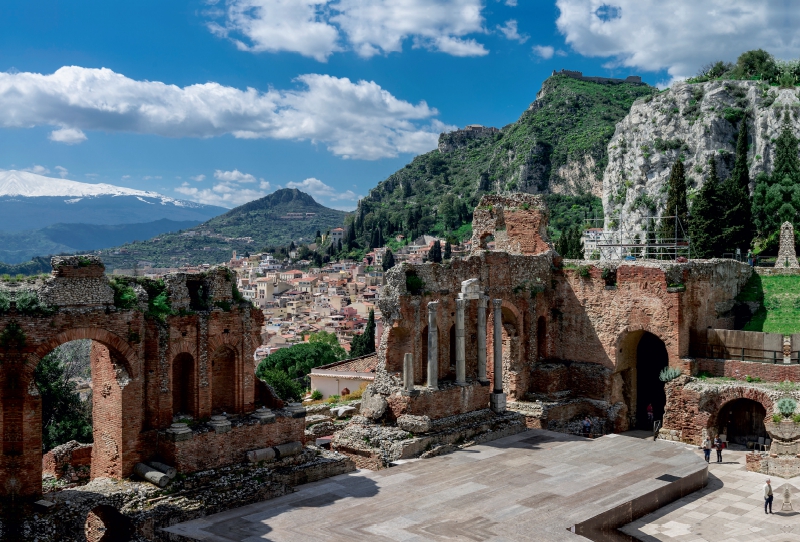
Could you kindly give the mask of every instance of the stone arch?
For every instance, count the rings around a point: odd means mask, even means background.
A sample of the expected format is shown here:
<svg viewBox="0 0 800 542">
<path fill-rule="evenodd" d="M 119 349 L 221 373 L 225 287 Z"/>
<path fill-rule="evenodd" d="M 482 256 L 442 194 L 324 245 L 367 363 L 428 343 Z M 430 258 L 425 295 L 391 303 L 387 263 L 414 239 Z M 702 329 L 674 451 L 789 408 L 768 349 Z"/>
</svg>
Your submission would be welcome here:
<svg viewBox="0 0 800 542">
<path fill-rule="evenodd" d="M 741 386 L 726 387 L 719 393 L 702 397 L 700 404 L 700 410 L 708 413 L 708 419 L 705 428 L 709 435 L 716 434 L 717 430 L 722 429 L 724 424 L 728 421 L 724 419 L 728 408 L 735 403 L 742 401 L 750 401 L 758 404 L 763 408 L 765 418 L 770 416 L 776 411 L 773 401 L 766 392 L 758 389 Z"/>
<path fill-rule="evenodd" d="M 231 346 L 224 345 L 215 350 L 210 358 L 211 388 L 211 400 L 212 414 L 229 413 L 238 412 L 237 399 L 240 380 L 236 352 Z"/>
<path fill-rule="evenodd" d="M 113 507 L 108 505 L 99 505 L 94 508 L 88 513 L 84 528 L 87 542 L 125 542 L 130 541 L 133 535 L 134 529 L 132 521 Z"/>
<path fill-rule="evenodd" d="M 170 345 L 170 358 L 173 359 L 181 353 L 186 353 L 192 356 L 195 360 L 198 358 L 197 351 L 196 342 L 183 337 L 179 339 L 174 339 Z"/>
<path fill-rule="evenodd" d="M 502 349 L 503 387 L 505 392 L 509 393 L 511 397 L 518 397 L 526 392 L 525 386 L 527 375 L 524 375 L 523 362 L 525 358 L 524 323 L 524 317 L 520 310 L 512 303 L 503 299 L 501 305 L 501 326 L 502 334 L 500 338 Z M 490 307 L 487 325 L 487 372 L 490 379 L 494 378 L 493 356 L 495 340 L 494 327 L 494 310 Z"/>
<path fill-rule="evenodd" d="M 398 373 L 402 373 L 403 367 L 403 357 L 406 352 L 413 352 L 413 334 L 411 330 L 403 326 L 396 325 L 390 329 L 387 337 L 386 350 L 386 371 L 391 374 Z"/>
<path fill-rule="evenodd" d="M 619 335 L 616 345 L 616 356 L 615 371 L 612 378 L 612 398 L 614 402 L 621 402 L 627 406 L 628 425 L 652 431 L 652 422 L 663 418 L 666 406 L 666 394 L 663 383 L 658 379 L 659 372 L 669 364 L 669 353 L 666 341 L 657 333 L 644 326 L 633 329 L 628 329 Z M 648 417 L 649 405 L 653 407 L 653 421 Z"/>
<path fill-rule="evenodd" d="M 90 339 L 103 345 L 117 354 L 115 361 L 121 361 L 130 379 L 138 378 L 138 355 L 128 342 L 117 335 L 103 328 L 91 327 L 82 328 L 71 328 L 49 338 L 38 346 L 29 359 L 32 371 L 38 364 L 41 358 L 62 344 L 76 340 L 85 339 Z"/>
<path fill-rule="evenodd" d="M 172 416 L 174 417 L 179 414 L 186 414 L 194 417 L 198 417 L 197 392 L 197 370 L 196 359 L 191 353 L 185 352 L 180 352 L 172 358 L 171 375 L 172 401 Z"/>
</svg>

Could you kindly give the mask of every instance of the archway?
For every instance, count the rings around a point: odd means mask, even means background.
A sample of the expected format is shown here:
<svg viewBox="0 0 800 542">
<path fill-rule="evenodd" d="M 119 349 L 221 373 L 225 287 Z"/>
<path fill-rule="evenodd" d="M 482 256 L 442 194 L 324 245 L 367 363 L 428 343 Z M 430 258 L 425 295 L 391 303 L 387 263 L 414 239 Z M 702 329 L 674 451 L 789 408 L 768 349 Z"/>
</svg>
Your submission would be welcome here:
<svg viewBox="0 0 800 542">
<path fill-rule="evenodd" d="M 173 418 L 181 415 L 196 416 L 196 396 L 195 363 L 193 356 L 188 353 L 180 353 L 173 359 L 172 368 L 172 408 Z"/>
<path fill-rule="evenodd" d="M 544 316 L 540 316 L 537 321 L 537 361 L 545 360 L 547 356 L 547 349 L 546 320 Z"/>
<path fill-rule="evenodd" d="M 744 445 L 749 441 L 757 441 L 759 437 L 768 437 L 764 422 L 766 415 L 766 410 L 762 404 L 752 399 L 740 398 L 724 404 L 720 409 L 716 418 L 716 426 L 711 428 L 710 434 L 726 434 L 728 442 Z"/>
<path fill-rule="evenodd" d="M 234 351 L 227 347 L 220 347 L 214 354 L 211 361 L 212 383 L 212 413 L 215 414 L 236 412 L 236 383 L 237 379 L 236 362 L 236 355 Z"/>
<path fill-rule="evenodd" d="M 133 533 L 133 525 L 130 519 L 126 517 L 117 510 L 111 506 L 105 505 L 101 505 L 92 509 L 88 515 L 85 524 L 85 534 L 87 542 L 125 542 L 130 541 Z"/>
<path fill-rule="evenodd" d="M 428 339 L 429 327 L 425 326 L 422 331 L 420 339 L 420 353 L 419 360 L 416 360 L 415 367 L 415 384 L 424 384 L 427 380 L 428 347 Z"/>
<path fill-rule="evenodd" d="M 654 420 L 662 420 L 666 403 L 664 384 L 659 377 L 661 370 L 668 365 L 669 356 L 663 341 L 655 334 L 642 330 L 636 330 L 627 333 L 620 339 L 614 383 L 614 401 L 622 400 L 628 408 L 629 427 L 650 431 L 653 431 L 653 424 L 648 417 L 648 406 L 652 405 Z"/>
</svg>

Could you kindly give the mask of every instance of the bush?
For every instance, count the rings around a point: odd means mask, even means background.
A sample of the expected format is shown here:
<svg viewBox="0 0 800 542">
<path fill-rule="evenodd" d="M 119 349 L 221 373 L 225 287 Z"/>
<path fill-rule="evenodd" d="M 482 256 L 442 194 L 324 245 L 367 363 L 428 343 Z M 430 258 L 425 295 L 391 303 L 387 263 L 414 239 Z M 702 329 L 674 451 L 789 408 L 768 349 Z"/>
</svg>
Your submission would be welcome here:
<svg viewBox="0 0 800 542">
<path fill-rule="evenodd" d="M 313 400 L 320 400 L 323 398 L 323 394 L 318 389 L 314 389 L 311 393 L 310 398 Z"/>
<path fill-rule="evenodd" d="M 406 288 L 409 293 L 413 295 L 418 295 L 423 291 L 424 285 L 424 281 L 419 277 L 416 274 L 408 273 L 406 275 Z"/>
<path fill-rule="evenodd" d="M 133 288 L 124 282 L 117 280 L 109 280 L 109 286 L 113 289 L 115 307 L 122 309 L 130 309 L 135 308 L 138 300 L 137 296 Z"/>
<path fill-rule="evenodd" d="M 280 398 L 287 401 L 301 398 L 303 394 L 304 390 L 303 386 L 291 379 L 289 375 L 283 371 L 275 369 L 268 369 L 259 372 L 257 376 L 271 386 Z"/>
<path fill-rule="evenodd" d="M 328 403 L 333 404 L 338 403 L 341 399 L 340 395 L 332 394 L 334 395 L 330 395 L 327 401 Z"/>
<path fill-rule="evenodd" d="M 680 369 L 673 367 L 666 367 L 662 369 L 659 375 L 659 379 L 663 382 L 668 382 L 673 380 L 682 375 L 682 373 Z"/>
<path fill-rule="evenodd" d="M 791 416 L 794 412 L 797 406 L 797 402 L 793 399 L 789 397 L 784 397 L 778 401 L 776 406 L 781 415 L 785 417 Z"/>
<path fill-rule="evenodd" d="M 773 414 L 772 419 L 773 422 L 776 423 L 776 424 L 781 422 L 782 420 L 782 416 L 779 414 Z"/>
</svg>

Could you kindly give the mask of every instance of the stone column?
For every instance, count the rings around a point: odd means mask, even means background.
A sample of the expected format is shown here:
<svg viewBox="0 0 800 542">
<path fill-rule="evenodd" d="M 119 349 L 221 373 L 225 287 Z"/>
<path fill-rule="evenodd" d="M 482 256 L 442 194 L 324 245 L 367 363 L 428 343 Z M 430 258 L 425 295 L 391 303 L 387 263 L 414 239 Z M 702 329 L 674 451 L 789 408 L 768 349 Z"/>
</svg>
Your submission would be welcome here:
<svg viewBox="0 0 800 542">
<path fill-rule="evenodd" d="M 438 329 L 437 316 L 438 302 L 428 302 L 428 325 L 427 378 L 427 386 L 431 389 L 438 389 Z"/>
<path fill-rule="evenodd" d="M 478 349 L 477 357 L 478 369 L 478 381 L 483 385 L 488 385 L 489 382 L 486 375 L 486 351 L 487 329 L 486 319 L 487 297 L 482 294 L 478 299 L 477 329 Z"/>
<path fill-rule="evenodd" d="M 494 314 L 494 358 L 493 362 L 494 368 L 494 387 L 493 392 L 490 396 L 490 405 L 493 411 L 500 414 L 506 410 L 506 396 L 503 392 L 502 365 L 502 299 L 492 299 Z"/>
<path fill-rule="evenodd" d="M 466 385 L 465 348 L 465 310 L 466 300 L 462 299 L 456 299 L 456 319 L 455 328 L 456 350 L 456 385 Z"/>
<path fill-rule="evenodd" d="M 404 358 L 403 373 L 404 389 L 407 391 L 414 391 L 413 359 L 413 355 L 410 353 L 405 353 Z"/>
</svg>

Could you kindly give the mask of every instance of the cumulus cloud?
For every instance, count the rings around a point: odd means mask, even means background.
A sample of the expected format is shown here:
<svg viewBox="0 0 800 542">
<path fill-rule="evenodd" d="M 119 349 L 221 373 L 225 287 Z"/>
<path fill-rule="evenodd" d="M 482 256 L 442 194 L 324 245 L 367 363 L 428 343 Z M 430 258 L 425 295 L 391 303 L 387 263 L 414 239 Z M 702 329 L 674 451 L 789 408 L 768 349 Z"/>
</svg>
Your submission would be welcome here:
<svg viewBox="0 0 800 542">
<path fill-rule="evenodd" d="M 202 182 L 207 177 L 203 174 L 198 174 L 200 175 L 192 176 L 191 175 L 190 179 L 197 182 Z"/>
<path fill-rule="evenodd" d="M 511 7 L 516 7 L 517 5 L 517 0 L 505 0 L 505 5 Z"/>
<path fill-rule="evenodd" d="M 68 174 L 68 172 L 67 168 L 60 166 L 56 166 L 55 168 L 58 172 L 61 178 L 66 178 Z"/>
<path fill-rule="evenodd" d="M 534 54 L 544 59 L 548 59 L 552 58 L 555 53 L 554 47 L 548 46 L 537 45 L 532 48 Z"/>
<path fill-rule="evenodd" d="M 235 183 L 225 182 L 216 183 L 212 188 L 203 189 L 199 189 L 191 185 L 186 181 L 179 187 L 175 188 L 175 191 L 186 196 L 192 200 L 201 203 L 229 208 L 235 207 L 256 199 L 266 196 L 269 192 L 269 183 L 262 183 L 259 190 L 251 188 L 244 188 Z"/>
<path fill-rule="evenodd" d="M 86 140 L 87 137 L 82 130 L 74 128 L 61 128 L 51 132 L 48 137 L 52 141 L 71 145 L 80 143 Z"/>
<path fill-rule="evenodd" d="M 334 52 L 350 49 L 364 57 L 401 51 L 404 43 L 410 39 L 414 47 L 420 47 L 457 56 L 482 56 L 489 53 L 483 45 L 466 35 L 484 32 L 483 0 L 227 0 L 225 10 L 213 10 L 208 13 L 221 19 L 208 23 L 209 28 L 214 34 L 231 39 L 239 49 L 250 51 L 292 51 L 324 62 Z"/>
<path fill-rule="evenodd" d="M 215 179 L 229 182 L 250 183 L 254 183 L 257 179 L 253 175 L 240 172 L 237 168 L 232 171 L 215 170 L 214 175 Z"/>
<path fill-rule="evenodd" d="M 795 16 L 795 6 L 782 0 L 751 1 L 741 0 L 708 0 L 701 2 L 685 0 L 660 1 L 654 0 L 557 0 L 556 4 L 560 11 L 556 26 L 575 51 L 586 56 L 611 58 L 607 66 L 614 68 L 623 67 L 649 71 L 666 70 L 674 80 L 694 75 L 700 66 L 715 60 L 733 61 L 740 53 L 750 49 L 763 48 L 781 58 L 796 58 L 800 53 L 800 26 L 786 23 Z"/>
<path fill-rule="evenodd" d="M 144 177 L 143 175 L 143 180 L 149 180 L 154 179 L 158 180 L 162 179 L 162 176 L 157 176 L 145 175 Z"/>
<path fill-rule="evenodd" d="M 318 179 L 312 177 L 299 182 L 290 182 L 285 185 L 289 188 L 295 188 L 310 194 L 315 197 L 327 199 L 331 201 L 357 201 L 362 196 L 357 196 L 353 191 L 349 190 L 340 192 Z"/>
<path fill-rule="evenodd" d="M 512 19 L 507 21 L 503 26 L 497 26 L 498 30 L 508 39 L 514 41 L 519 41 L 519 43 L 525 43 L 529 38 L 529 36 L 525 34 L 519 34 L 518 29 L 518 22 Z"/>
<path fill-rule="evenodd" d="M 289 90 L 270 89 L 264 93 L 252 88 L 242 90 L 212 82 L 183 87 L 152 81 L 137 81 L 107 69 L 94 69 L 69 66 L 48 75 L 26 72 L 0 73 L 0 127 L 63 126 L 49 135 L 55 142 L 76 143 L 87 139 L 82 130 L 97 130 L 151 134 L 169 137 L 210 137 L 230 134 L 238 138 L 267 138 L 318 142 L 326 145 L 329 151 L 343 157 L 369 160 L 396 156 L 400 153 L 421 153 L 436 148 L 439 134 L 446 126 L 433 118 L 439 113 L 423 101 L 415 104 L 400 100 L 374 82 L 359 81 L 318 74 L 301 75 L 296 79 L 297 87 Z"/>
<path fill-rule="evenodd" d="M 29 168 L 24 168 L 23 171 L 31 172 L 35 174 L 44 175 L 50 173 L 50 170 L 44 166 L 40 165 L 35 165 Z"/>
</svg>

